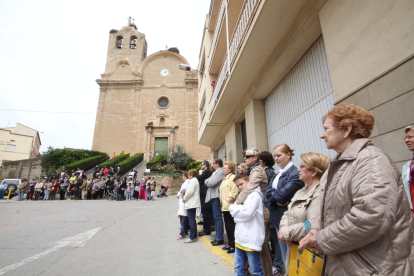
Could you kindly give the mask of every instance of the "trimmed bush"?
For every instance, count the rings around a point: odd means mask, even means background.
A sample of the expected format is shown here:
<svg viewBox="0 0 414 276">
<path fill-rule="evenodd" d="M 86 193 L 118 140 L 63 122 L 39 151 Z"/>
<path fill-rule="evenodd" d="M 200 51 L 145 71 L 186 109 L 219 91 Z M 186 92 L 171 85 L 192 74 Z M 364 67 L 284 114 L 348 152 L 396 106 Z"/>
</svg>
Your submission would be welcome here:
<svg viewBox="0 0 414 276">
<path fill-rule="evenodd" d="M 201 162 L 195 169 L 198 171 L 202 170 L 201 169 Z"/>
<path fill-rule="evenodd" d="M 138 153 L 134 155 L 133 156 L 126 159 L 115 165 L 120 168 L 123 173 L 125 173 L 129 170 L 135 166 L 143 160 L 144 154 L 142 153 Z"/>
<path fill-rule="evenodd" d="M 156 164 L 165 165 L 167 164 L 166 158 L 166 154 L 161 154 L 157 156 L 153 158 L 153 159 L 146 163 L 146 168 L 148 169 L 155 170 L 155 168 Z"/>
<path fill-rule="evenodd" d="M 107 154 L 102 152 L 89 150 L 77 149 L 64 149 L 54 148 L 49 146 L 46 151 L 42 153 L 40 157 L 41 159 L 41 163 L 42 171 L 47 175 L 49 175 L 57 169 L 62 170 L 69 164 L 96 156 L 102 156 L 102 158 L 106 158 Z"/>
<path fill-rule="evenodd" d="M 117 164 L 126 159 L 130 157 L 130 155 L 129 153 L 125 153 L 117 156 L 116 157 L 111 159 L 106 162 L 100 164 L 99 167 L 100 169 L 108 167 L 109 168 L 111 166 L 115 168 Z"/>
<path fill-rule="evenodd" d="M 192 162 L 187 166 L 186 170 L 189 171 L 191 169 L 195 169 L 200 165 L 201 168 L 201 163 L 203 162 L 194 161 Z"/>
<path fill-rule="evenodd" d="M 105 154 L 105 157 L 101 156 L 97 155 L 99 156 L 95 156 L 88 158 L 82 160 L 76 161 L 65 166 L 65 169 L 69 171 L 73 170 L 71 169 L 77 170 L 77 168 L 79 168 L 86 171 L 87 170 L 91 168 L 104 161 L 106 156 Z"/>
</svg>

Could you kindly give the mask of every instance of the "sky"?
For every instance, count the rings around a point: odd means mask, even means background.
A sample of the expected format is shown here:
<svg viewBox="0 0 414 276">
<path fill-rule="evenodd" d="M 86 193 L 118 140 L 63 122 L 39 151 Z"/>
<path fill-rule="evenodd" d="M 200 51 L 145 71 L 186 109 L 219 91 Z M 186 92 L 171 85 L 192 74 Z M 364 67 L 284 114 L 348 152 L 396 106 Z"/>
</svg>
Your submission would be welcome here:
<svg viewBox="0 0 414 276">
<path fill-rule="evenodd" d="M 103 1 L 89 0 L 85 1 L 39 0 L 34 1 L 2 0 L 0 6 L 0 128 L 14 127 L 19 123 L 39 131 L 42 144 L 40 151 L 46 151 L 48 147 L 61 148 L 65 147 L 74 148 L 91 149 L 99 94 L 99 87 L 95 81 L 104 72 L 110 31 L 127 25 L 129 16 L 134 18 L 138 31 L 146 35 L 149 55 L 169 47 L 177 47 L 193 68 L 197 67 L 205 19 L 210 5 L 210 0 L 167 0 Z"/>
</svg>

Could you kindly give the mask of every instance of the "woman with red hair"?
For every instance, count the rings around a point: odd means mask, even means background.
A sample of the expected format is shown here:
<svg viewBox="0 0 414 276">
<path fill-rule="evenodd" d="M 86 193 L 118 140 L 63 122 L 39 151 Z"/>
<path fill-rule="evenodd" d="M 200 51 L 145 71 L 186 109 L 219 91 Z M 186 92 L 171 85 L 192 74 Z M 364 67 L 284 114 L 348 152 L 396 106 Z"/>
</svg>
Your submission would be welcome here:
<svg viewBox="0 0 414 276">
<path fill-rule="evenodd" d="M 324 130 L 320 137 L 325 141 L 327 148 L 335 150 L 338 154 L 331 162 L 327 171 L 321 179 L 321 209 L 320 220 L 315 221 L 309 234 L 300 241 L 299 249 L 307 247 L 325 254 L 323 275 L 413 275 L 414 267 L 412 262 L 413 234 L 412 218 L 408 201 L 399 172 L 390 158 L 374 145 L 369 138 L 375 123 L 371 113 L 357 106 L 349 104 L 340 104 L 331 110 L 323 119 L 323 126 Z"/>
</svg>

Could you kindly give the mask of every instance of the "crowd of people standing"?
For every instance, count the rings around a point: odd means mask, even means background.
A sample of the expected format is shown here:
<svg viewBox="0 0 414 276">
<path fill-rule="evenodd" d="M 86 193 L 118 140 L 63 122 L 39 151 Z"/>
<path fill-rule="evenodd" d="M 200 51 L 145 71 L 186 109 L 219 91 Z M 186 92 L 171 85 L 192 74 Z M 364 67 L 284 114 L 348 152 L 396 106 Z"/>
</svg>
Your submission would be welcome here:
<svg viewBox="0 0 414 276">
<path fill-rule="evenodd" d="M 154 178 L 143 178 L 141 182 L 137 178 L 137 172 L 135 169 L 131 170 L 127 177 L 119 177 L 123 175 L 119 167 L 116 172 L 112 167 L 99 169 L 98 165 L 93 169 L 92 176 L 88 179 L 84 171 L 78 168 L 78 171 L 73 170 L 69 173 L 67 170 L 63 172 L 57 171 L 51 174 L 51 176 L 43 179 L 33 179 L 29 182 L 27 179 L 23 179 L 18 187 L 19 196 L 18 201 L 23 201 L 26 193 L 26 200 L 59 200 L 80 200 L 84 199 L 91 200 L 99 200 L 106 198 L 119 201 L 124 200 L 128 201 L 133 200 L 154 200 L 156 187 L 156 182 Z M 2 191 L 0 200 L 4 198 L 4 192 L 7 187 L 6 183 L 0 189 Z M 166 189 L 166 186 L 160 187 Z"/>
<path fill-rule="evenodd" d="M 300 154 L 301 164 L 297 168 L 292 161 L 294 150 L 286 144 L 276 145 L 272 152 L 261 152 L 254 148 L 246 150 L 243 163 L 236 168 L 234 162 L 215 159 L 210 169 L 209 161 L 202 161 L 202 174 L 193 169 L 183 173 L 183 183 L 177 195 L 179 202 L 180 233 L 177 239 L 190 243 L 197 242 L 199 236 L 212 235 L 214 226 L 215 233 L 211 241 L 212 246 L 225 245 L 222 249 L 235 254 L 235 275 L 245 275 L 247 262 L 252 275 L 288 275 L 290 266 L 298 264 L 289 263 L 291 246 L 294 242 L 300 250 L 307 248 L 323 255 L 323 270 L 315 273 L 326 275 L 414 275 L 413 233 L 414 201 L 414 158 L 404 165 L 402 176 L 390 158 L 369 139 L 375 123 L 371 113 L 355 105 L 340 104 L 323 117 L 323 132 L 320 136 L 325 142 L 327 148 L 338 152 L 333 160 L 327 155 L 314 152 L 305 152 Z M 414 152 L 414 126 L 407 126 L 405 130 L 405 142 L 409 150 Z M 196 211 L 200 207 L 203 230 L 197 233 Z M 224 244 L 224 227 L 226 231 L 228 243 Z M 276 173 L 272 167 L 276 164 L 280 170 Z"/>
</svg>

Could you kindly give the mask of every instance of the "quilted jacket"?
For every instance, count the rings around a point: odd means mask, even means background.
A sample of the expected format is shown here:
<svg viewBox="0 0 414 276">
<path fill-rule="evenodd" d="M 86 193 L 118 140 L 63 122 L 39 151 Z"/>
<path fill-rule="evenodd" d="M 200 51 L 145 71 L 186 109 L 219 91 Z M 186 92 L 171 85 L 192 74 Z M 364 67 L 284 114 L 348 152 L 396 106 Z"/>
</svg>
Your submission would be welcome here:
<svg viewBox="0 0 414 276">
<path fill-rule="evenodd" d="M 317 241 L 325 255 L 324 271 L 322 275 L 382 275 L 409 276 L 414 274 L 412 250 L 413 246 L 413 221 L 408 201 L 404 189 L 400 173 L 391 160 L 379 149 L 373 146 L 371 140 L 364 138 L 354 140 L 351 146 L 335 157 L 321 180 L 321 208 L 320 225 L 312 225 L 320 229 L 316 234 Z"/>
</svg>

